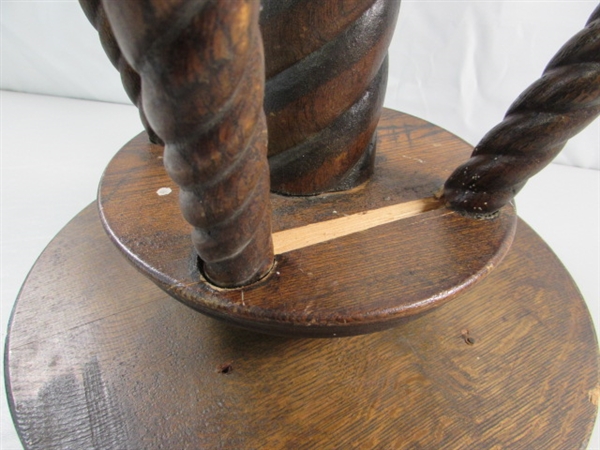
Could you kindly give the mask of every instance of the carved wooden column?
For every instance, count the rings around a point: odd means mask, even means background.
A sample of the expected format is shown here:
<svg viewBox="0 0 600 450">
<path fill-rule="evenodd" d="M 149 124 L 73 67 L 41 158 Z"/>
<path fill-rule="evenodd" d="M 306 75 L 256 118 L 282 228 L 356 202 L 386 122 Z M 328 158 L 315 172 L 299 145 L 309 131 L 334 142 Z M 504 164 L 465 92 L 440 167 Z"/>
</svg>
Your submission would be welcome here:
<svg viewBox="0 0 600 450">
<path fill-rule="evenodd" d="M 367 180 L 372 171 L 376 142 L 375 129 L 380 117 L 387 79 L 387 49 L 393 33 L 401 0 L 263 0 L 261 24 L 265 48 L 267 82 L 265 103 L 269 132 L 269 159 L 272 191 L 295 195 L 308 195 L 328 191 L 349 189 Z"/>
<path fill-rule="evenodd" d="M 109 59 L 114 66 L 119 71 L 125 91 L 132 102 L 138 107 L 142 123 L 147 132 L 151 142 L 159 144 L 163 144 L 162 140 L 156 134 L 148 122 L 143 109 L 143 105 L 141 99 L 141 82 L 139 74 L 131 67 L 124 57 L 116 41 L 105 12 L 100 0 L 78 0 L 88 19 L 98 32 L 101 43 Z"/>
<path fill-rule="evenodd" d="M 270 270 L 273 259 L 271 237 L 266 124 L 262 107 L 264 84 L 263 52 L 258 24 L 259 0 L 213 1 L 158 0 L 119 2 L 105 0 L 103 4 L 119 45 L 129 63 L 141 75 L 143 105 L 151 125 L 165 141 L 164 163 L 169 174 L 180 187 L 180 203 L 184 218 L 195 227 L 192 235 L 195 248 L 203 262 L 203 273 L 214 283 L 223 287 L 232 287 L 254 282 Z"/>
<path fill-rule="evenodd" d="M 492 215 L 511 200 L 531 177 L 545 167 L 562 149 L 568 140 L 592 122 L 600 112 L 600 5 L 592 14 L 585 28 L 568 41 L 553 58 L 545 69 L 543 76 L 522 93 L 510 107 L 503 121 L 490 131 L 475 148 L 470 159 L 454 171 L 445 184 L 444 195 L 447 207 L 477 217 L 486 217 Z"/>
</svg>

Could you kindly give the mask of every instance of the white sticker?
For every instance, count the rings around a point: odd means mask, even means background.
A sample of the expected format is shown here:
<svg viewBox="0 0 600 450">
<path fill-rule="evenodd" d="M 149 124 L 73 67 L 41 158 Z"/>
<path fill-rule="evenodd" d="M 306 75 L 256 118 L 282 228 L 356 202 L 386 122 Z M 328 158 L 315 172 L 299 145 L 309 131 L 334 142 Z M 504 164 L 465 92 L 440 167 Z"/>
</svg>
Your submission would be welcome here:
<svg viewBox="0 0 600 450">
<path fill-rule="evenodd" d="M 163 187 L 159 189 L 155 192 L 160 196 L 164 196 L 169 195 L 172 191 L 172 189 L 167 187 Z"/>
</svg>

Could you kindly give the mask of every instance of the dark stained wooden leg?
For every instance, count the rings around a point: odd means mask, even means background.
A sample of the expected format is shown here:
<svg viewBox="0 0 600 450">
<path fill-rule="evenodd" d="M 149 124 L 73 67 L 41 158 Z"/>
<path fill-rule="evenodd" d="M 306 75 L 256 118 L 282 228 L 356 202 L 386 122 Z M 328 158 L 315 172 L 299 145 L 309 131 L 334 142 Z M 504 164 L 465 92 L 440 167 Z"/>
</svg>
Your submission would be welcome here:
<svg viewBox="0 0 600 450">
<path fill-rule="evenodd" d="M 585 28 L 577 34 L 562 47 L 545 69 L 543 76 L 522 93 L 510 107 L 503 121 L 490 131 L 475 148 L 470 159 L 455 170 L 445 183 L 444 194 L 446 205 L 454 210 L 476 217 L 488 217 L 512 200 L 529 178 L 545 167 L 562 149 L 568 140 L 592 122 L 600 112 L 600 5 L 592 14 Z"/>
<path fill-rule="evenodd" d="M 367 180 L 372 173 L 376 142 L 375 130 L 380 116 L 387 80 L 387 49 L 393 33 L 401 0 L 322 0 L 318 1 L 296 0 L 264 0 L 261 16 L 261 26 L 265 47 L 267 81 L 265 103 L 269 132 L 269 161 L 271 172 L 271 187 L 274 192 L 292 195 L 309 195 L 323 192 L 349 189 Z"/>
<path fill-rule="evenodd" d="M 183 1 L 154 0 L 143 2 L 124 2 L 104 1 L 104 6 L 117 40 L 128 61 L 141 75 L 144 106 L 151 125 L 165 141 L 164 164 L 169 174 L 180 187 L 180 203 L 184 218 L 194 226 L 193 242 L 202 261 L 205 275 L 214 283 L 222 287 L 240 286 L 257 280 L 269 271 L 273 262 L 270 221 L 269 185 L 266 124 L 262 107 L 264 87 L 264 68 L 261 38 L 258 26 L 259 0 Z"/>
<path fill-rule="evenodd" d="M 141 82 L 139 74 L 132 68 L 123 56 L 111 28 L 100 0 L 78 0 L 81 6 L 88 19 L 98 32 L 101 43 L 105 51 L 111 62 L 120 73 L 124 88 L 131 101 L 137 106 L 140 114 L 140 118 L 151 142 L 162 145 L 164 143 L 154 131 L 148 122 L 144 112 L 141 97 Z"/>
</svg>

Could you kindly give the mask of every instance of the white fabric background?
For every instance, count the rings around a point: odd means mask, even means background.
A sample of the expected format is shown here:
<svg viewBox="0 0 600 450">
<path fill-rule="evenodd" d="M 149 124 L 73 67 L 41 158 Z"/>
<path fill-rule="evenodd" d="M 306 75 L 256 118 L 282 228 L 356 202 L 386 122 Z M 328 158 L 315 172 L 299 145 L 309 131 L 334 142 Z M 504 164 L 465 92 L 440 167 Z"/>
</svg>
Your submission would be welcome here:
<svg viewBox="0 0 600 450">
<path fill-rule="evenodd" d="M 508 107 L 520 92 L 540 76 L 546 64 L 554 54 L 571 36 L 582 28 L 596 5 L 597 1 L 453 0 L 404 0 L 401 6 L 399 22 L 390 50 L 390 73 L 386 106 L 424 118 L 445 128 L 474 144 L 491 128 L 501 120 Z M 2 68 L 0 85 L 2 89 L 105 101 L 128 103 L 118 75 L 103 53 L 96 32 L 87 21 L 76 0 L 2 0 Z M 596 121 L 570 143 L 569 147 L 557 158 L 556 162 L 581 167 L 600 169 L 598 149 L 600 122 Z"/>
<path fill-rule="evenodd" d="M 443 127 L 474 144 L 492 127 L 501 120 L 507 108 L 521 91 L 539 77 L 547 63 L 561 45 L 584 26 L 597 1 L 447 0 L 403 0 L 395 36 L 390 49 L 390 71 L 386 106 L 418 116 Z M 107 159 L 141 127 L 132 108 L 99 108 L 92 104 L 42 102 L 33 98 L 14 97 L 11 93 L 0 98 L 0 114 L 3 175 L 2 210 L 12 214 L 29 214 L 29 222 L 3 220 L 2 240 L 27 239 L 27 255 L 19 245 L 19 254 L 3 256 L 2 280 L 11 282 L 11 298 L 2 299 L 2 336 L 6 333 L 7 313 L 26 272 L 50 238 L 75 214 L 93 199 L 95 186 Z M 0 89 L 111 102 L 130 103 L 122 89 L 118 75 L 103 53 L 96 33 L 83 14 L 76 0 L 0 0 Z M 596 284 L 580 284 L 585 298 L 598 304 L 598 217 L 589 214 L 576 227 L 571 223 L 556 231 L 557 209 L 564 216 L 580 217 L 577 212 L 598 208 L 599 172 L 586 170 L 563 171 L 564 167 L 552 165 L 530 183 L 518 199 L 519 212 L 553 247 L 573 273 L 587 273 L 586 279 L 596 279 Z M 599 170 L 600 124 L 598 120 L 571 141 L 556 163 Z M 557 205 L 537 205 L 539 197 L 534 185 L 547 189 L 555 180 L 571 187 L 578 183 L 593 187 L 595 192 L 580 192 L 566 199 L 553 198 Z M 18 198 L 31 193 L 26 180 L 33 168 L 40 178 L 45 171 L 54 170 L 57 185 L 38 190 L 30 202 Z M 2 398 L 2 449 L 20 448 Z M 35 212 L 19 210 L 41 197 L 40 206 Z M 38 149 L 27 155 L 11 150 L 19 146 Z M 93 135 L 94 143 L 83 153 L 77 150 Z M 600 449 L 599 432 L 589 448 Z M 95 165 L 94 171 L 83 172 L 81 168 Z M 23 273 L 14 273 L 16 266 L 25 268 Z M 71 134 L 61 140 L 63 130 Z M 4 156 L 4 147 L 12 151 Z M 104 129 L 112 130 L 109 137 Z"/>
</svg>

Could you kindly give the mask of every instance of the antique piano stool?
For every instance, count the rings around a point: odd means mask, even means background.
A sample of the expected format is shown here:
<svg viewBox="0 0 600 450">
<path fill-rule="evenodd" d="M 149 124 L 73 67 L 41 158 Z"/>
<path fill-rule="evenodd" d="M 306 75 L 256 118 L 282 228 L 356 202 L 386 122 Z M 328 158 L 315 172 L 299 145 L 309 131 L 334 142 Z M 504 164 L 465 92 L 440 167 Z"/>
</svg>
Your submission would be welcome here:
<svg viewBox="0 0 600 450">
<path fill-rule="evenodd" d="M 36 262 L 20 293 L 12 319 L 6 348 L 8 396 L 17 428 L 25 448 L 171 449 L 226 448 L 582 448 L 590 437 L 598 403 L 598 348 L 590 316 L 572 279 L 545 243 L 516 214 L 513 196 L 561 150 L 567 140 L 593 121 L 600 111 L 600 6 L 583 29 L 561 48 L 543 73 L 510 107 L 504 119 L 473 148 L 454 135 L 422 119 L 383 108 L 389 45 L 401 3 L 395 0 L 183 1 L 154 0 L 122 2 L 79 0 L 139 112 L 146 130 L 119 150 L 101 178 L 97 203 L 80 212 L 54 239 Z"/>
</svg>

